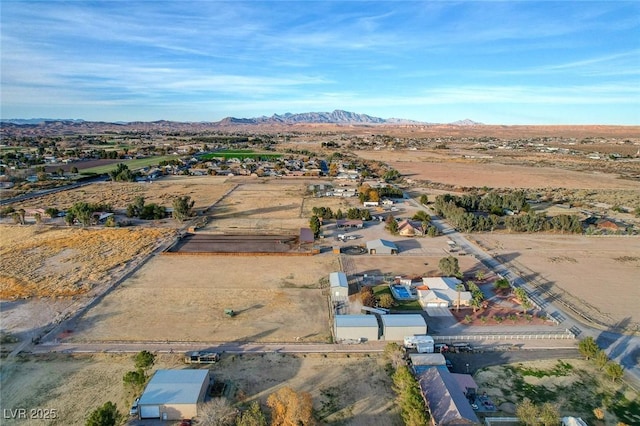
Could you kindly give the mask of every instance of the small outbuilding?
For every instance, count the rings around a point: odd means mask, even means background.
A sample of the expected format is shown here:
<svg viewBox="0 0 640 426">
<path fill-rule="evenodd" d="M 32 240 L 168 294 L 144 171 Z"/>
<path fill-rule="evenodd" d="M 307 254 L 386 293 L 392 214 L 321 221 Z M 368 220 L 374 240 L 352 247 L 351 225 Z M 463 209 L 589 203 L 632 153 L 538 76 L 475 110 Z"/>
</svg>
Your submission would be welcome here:
<svg viewBox="0 0 640 426">
<path fill-rule="evenodd" d="M 334 333 L 336 341 L 352 340 L 365 341 L 375 341 L 379 340 L 379 328 L 378 321 L 375 315 L 335 315 L 334 320 Z"/>
<path fill-rule="evenodd" d="M 394 314 L 392 315 L 381 315 L 383 340 L 388 341 L 398 341 L 403 342 L 405 336 L 418 335 L 423 335 L 427 334 L 427 325 L 423 316 L 419 314 Z"/>
<path fill-rule="evenodd" d="M 344 272 L 332 272 L 329 276 L 331 300 L 335 302 L 343 301 L 347 300 L 348 296 L 348 283 L 346 275 Z"/>
<path fill-rule="evenodd" d="M 371 254 L 389 255 L 398 254 L 399 251 L 397 245 L 390 241 L 381 239 L 375 239 L 377 240 L 368 241 L 366 244 L 368 253 Z"/>
<path fill-rule="evenodd" d="M 157 370 L 146 387 L 138 403 L 139 415 L 141 419 L 177 420 L 196 417 L 198 403 L 203 402 L 210 382 L 209 369 L 186 369 L 182 370 Z"/>
</svg>

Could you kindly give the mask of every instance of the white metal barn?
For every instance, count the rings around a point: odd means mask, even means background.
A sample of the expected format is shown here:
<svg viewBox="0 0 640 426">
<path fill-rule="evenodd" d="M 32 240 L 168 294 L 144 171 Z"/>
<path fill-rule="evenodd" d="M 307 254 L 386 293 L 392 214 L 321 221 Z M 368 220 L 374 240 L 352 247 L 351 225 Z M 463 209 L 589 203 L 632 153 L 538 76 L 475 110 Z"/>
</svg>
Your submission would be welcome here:
<svg viewBox="0 0 640 426">
<path fill-rule="evenodd" d="M 398 248 L 396 244 L 390 241 L 380 239 L 369 241 L 366 244 L 367 250 L 369 254 L 388 255 L 398 254 Z"/>
<path fill-rule="evenodd" d="M 146 387 L 138 403 L 139 415 L 141 419 L 177 420 L 196 417 L 198 403 L 203 402 L 210 382 L 209 369 L 186 369 L 182 370 L 157 370 Z"/>
<path fill-rule="evenodd" d="M 375 315 L 335 315 L 334 320 L 334 331 L 336 341 L 351 340 L 356 340 L 375 341 L 379 340 L 379 328 L 378 321 Z"/>
<path fill-rule="evenodd" d="M 392 315 L 381 315 L 383 340 L 388 341 L 399 341 L 403 342 L 405 336 L 416 335 L 423 335 L 427 334 L 427 325 L 423 316 L 419 314 L 394 314 Z"/>
<path fill-rule="evenodd" d="M 333 301 L 345 301 L 348 297 L 348 283 L 346 275 L 344 272 L 332 272 L 329 276 L 331 299 Z"/>
</svg>

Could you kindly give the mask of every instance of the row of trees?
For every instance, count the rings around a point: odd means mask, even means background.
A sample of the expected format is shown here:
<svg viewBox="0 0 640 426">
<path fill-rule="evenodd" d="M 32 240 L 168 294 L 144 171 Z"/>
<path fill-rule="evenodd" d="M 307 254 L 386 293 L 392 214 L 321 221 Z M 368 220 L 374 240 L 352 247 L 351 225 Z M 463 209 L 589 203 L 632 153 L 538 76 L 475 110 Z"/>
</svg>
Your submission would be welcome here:
<svg viewBox="0 0 640 426">
<path fill-rule="evenodd" d="M 126 164 L 119 163 L 114 170 L 110 171 L 109 175 L 114 182 L 125 182 L 129 181 L 131 182 L 135 181 L 135 180 L 138 175 L 137 173 L 130 170 Z"/>
<path fill-rule="evenodd" d="M 509 230 L 516 232 L 528 232 L 555 231 L 575 233 L 582 233 L 582 223 L 577 215 L 560 215 L 549 218 L 543 213 L 536 213 L 529 210 L 529 206 L 524 198 L 524 192 L 517 191 L 516 193 L 504 195 L 491 192 L 482 197 L 475 195 L 458 196 L 447 194 L 437 196 L 434 205 L 436 213 L 444 217 L 456 228 L 464 232 L 485 231 L 493 231 L 496 227 L 503 225 Z M 505 209 L 516 211 L 528 211 L 528 214 L 520 214 L 503 217 Z M 489 213 L 486 215 L 475 215 L 474 211 Z"/>
<path fill-rule="evenodd" d="M 128 205 L 126 212 L 127 217 L 139 217 L 140 219 L 147 220 L 161 219 L 166 217 L 166 208 L 157 204 L 153 203 L 149 204 L 145 204 L 144 197 L 140 196 L 135 198 L 133 203 Z"/>
<path fill-rule="evenodd" d="M 605 374 L 615 382 L 624 376 L 624 369 L 621 365 L 610 360 L 604 350 L 600 349 L 595 340 L 591 337 L 588 337 L 580 341 L 578 348 L 581 354 L 588 360 L 592 360 L 600 370 L 604 370 Z"/>
<path fill-rule="evenodd" d="M 397 343 L 389 343 L 385 348 L 385 354 L 389 362 L 390 368 L 395 370 L 392 375 L 393 385 L 393 389 L 396 394 L 396 402 L 400 408 L 403 421 L 406 426 L 421 426 L 428 425 L 430 419 L 426 409 L 419 384 L 407 366 L 403 358 L 402 348 Z"/>
</svg>

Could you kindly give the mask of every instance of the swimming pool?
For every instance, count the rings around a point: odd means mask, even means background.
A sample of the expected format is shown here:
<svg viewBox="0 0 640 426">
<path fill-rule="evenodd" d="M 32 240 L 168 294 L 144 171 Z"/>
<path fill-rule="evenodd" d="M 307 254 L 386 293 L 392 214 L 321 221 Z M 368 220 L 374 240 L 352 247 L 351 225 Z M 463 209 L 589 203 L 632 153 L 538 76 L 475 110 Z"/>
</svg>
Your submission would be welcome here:
<svg viewBox="0 0 640 426">
<path fill-rule="evenodd" d="M 400 298 L 410 298 L 411 296 L 410 292 L 404 287 L 395 286 L 394 288 L 397 294 Z"/>
</svg>

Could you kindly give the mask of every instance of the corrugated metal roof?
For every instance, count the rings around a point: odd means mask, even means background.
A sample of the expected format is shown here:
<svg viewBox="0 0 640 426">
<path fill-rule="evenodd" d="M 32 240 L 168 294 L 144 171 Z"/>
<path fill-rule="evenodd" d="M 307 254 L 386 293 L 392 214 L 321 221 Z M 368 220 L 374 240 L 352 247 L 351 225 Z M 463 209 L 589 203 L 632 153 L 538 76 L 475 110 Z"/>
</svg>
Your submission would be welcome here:
<svg viewBox="0 0 640 426">
<path fill-rule="evenodd" d="M 368 250 L 375 249 L 377 249 L 385 247 L 391 249 L 398 250 L 396 244 L 390 241 L 381 239 L 375 239 L 377 240 L 368 241 L 366 244 Z"/>
<path fill-rule="evenodd" d="M 337 327 L 378 327 L 378 323 L 376 317 L 373 315 L 336 315 L 334 320 Z"/>
<path fill-rule="evenodd" d="M 418 381 L 422 391 L 428 402 L 429 408 L 436 424 L 467 425 L 479 424 L 480 423 L 475 413 L 453 377 L 445 367 L 431 367 L 418 376 Z"/>
<path fill-rule="evenodd" d="M 330 285 L 330 287 L 341 287 L 348 288 L 348 283 L 347 278 L 345 273 L 341 272 L 332 272 L 329 277 Z"/>
<path fill-rule="evenodd" d="M 426 323 L 424 318 L 419 314 L 395 314 L 391 315 L 381 315 L 382 322 L 385 327 L 409 327 L 420 326 L 426 328 Z"/>
<path fill-rule="evenodd" d="M 180 404 L 196 404 L 202 387 L 203 383 L 208 380 L 209 374 L 209 370 L 189 369 L 183 370 L 157 370 L 146 387 L 144 392 L 140 398 L 139 405 Z"/>
</svg>

